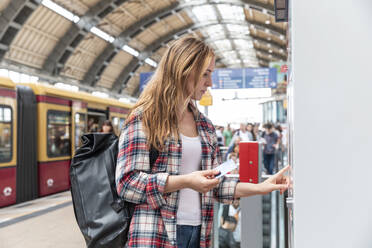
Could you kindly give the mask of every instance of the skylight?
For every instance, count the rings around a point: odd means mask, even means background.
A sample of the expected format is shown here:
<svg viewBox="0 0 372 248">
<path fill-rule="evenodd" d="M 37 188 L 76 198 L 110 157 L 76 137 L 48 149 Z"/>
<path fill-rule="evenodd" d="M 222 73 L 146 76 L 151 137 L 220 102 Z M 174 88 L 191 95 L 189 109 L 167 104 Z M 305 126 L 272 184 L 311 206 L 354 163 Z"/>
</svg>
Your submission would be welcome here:
<svg viewBox="0 0 372 248">
<path fill-rule="evenodd" d="M 248 26 L 235 24 L 226 24 L 226 27 L 230 35 L 233 35 L 238 36 L 236 35 L 244 36 L 248 36 L 250 34 Z"/>
<path fill-rule="evenodd" d="M 49 0 L 43 0 L 41 4 L 55 12 L 64 17 L 72 22 L 77 23 L 80 19 L 79 17 L 75 15 L 71 12 L 67 10 L 55 3 Z"/>
<path fill-rule="evenodd" d="M 201 6 L 197 6 L 192 8 L 192 11 L 195 16 L 198 20 L 199 22 L 216 21 L 217 21 L 216 13 L 215 12 L 213 6 L 209 5 L 203 5 Z"/>
<path fill-rule="evenodd" d="M 122 48 L 122 49 L 133 56 L 137 57 L 139 56 L 139 52 L 132 48 L 126 45 L 125 44 Z"/>
<path fill-rule="evenodd" d="M 150 58 L 146 58 L 148 59 L 145 59 L 145 62 L 151 66 L 156 67 L 157 65 L 157 63 L 151 59 Z"/>
<path fill-rule="evenodd" d="M 213 39 L 213 37 L 220 36 L 218 37 L 225 36 L 225 31 L 222 25 L 211 25 L 213 26 L 209 26 L 203 29 L 203 31 L 205 31 L 209 38 Z"/>
<path fill-rule="evenodd" d="M 233 59 L 238 59 L 236 52 L 233 50 L 229 51 L 222 51 L 221 54 L 222 54 L 224 58 Z"/>
<path fill-rule="evenodd" d="M 252 42 L 251 40 L 241 39 L 236 39 L 235 38 L 234 43 L 238 50 L 243 50 L 252 49 L 254 47 Z"/>
<path fill-rule="evenodd" d="M 232 49 L 231 42 L 227 39 L 223 39 L 225 40 L 219 40 L 214 42 L 214 44 L 218 51 L 219 50 L 230 50 Z"/>
<path fill-rule="evenodd" d="M 111 43 L 116 39 L 103 31 L 95 27 L 92 27 L 90 31 L 94 34 L 103 39 Z"/>
<path fill-rule="evenodd" d="M 93 91 L 91 94 L 95 96 L 96 96 L 104 98 L 108 98 L 110 96 L 108 94 L 103 92 L 97 91 Z"/>
<path fill-rule="evenodd" d="M 217 8 L 221 14 L 222 18 L 225 19 L 235 20 L 244 21 L 245 19 L 244 11 L 242 7 L 238 6 L 234 6 L 227 4 L 219 4 L 218 3 Z"/>
</svg>

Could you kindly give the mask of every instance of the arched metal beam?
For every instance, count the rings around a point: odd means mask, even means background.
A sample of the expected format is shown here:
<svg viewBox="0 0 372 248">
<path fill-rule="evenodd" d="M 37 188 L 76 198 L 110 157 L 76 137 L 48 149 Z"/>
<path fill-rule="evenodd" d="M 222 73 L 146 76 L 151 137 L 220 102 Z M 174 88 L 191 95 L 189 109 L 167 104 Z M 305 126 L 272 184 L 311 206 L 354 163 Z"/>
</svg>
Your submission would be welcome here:
<svg viewBox="0 0 372 248">
<path fill-rule="evenodd" d="M 253 43 L 255 39 L 256 40 L 262 43 L 269 44 L 273 47 L 275 47 L 280 50 L 281 49 L 283 49 L 285 52 L 287 48 L 286 45 L 283 45 L 273 40 L 267 40 L 251 34 L 249 35 L 252 37 Z"/>
<path fill-rule="evenodd" d="M 218 54 L 220 53 L 231 52 L 239 52 L 239 50 L 233 49 L 226 49 L 224 50 L 216 50 L 217 55 Z M 253 55 L 251 55 L 247 57 L 244 58 L 256 58 L 256 56 L 252 54 Z M 253 49 L 254 53 L 255 55 L 255 52 Z M 223 58 L 220 59 L 223 60 Z"/>
<path fill-rule="evenodd" d="M 256 41 L 267 46 L 271 46 L 271 48 L 278 49 L 278 50 L 283 49 L 284 51 L 286 50 L 285 46 L 278 46 L 277 43 L 270 42 L 264 39 L 260 38 L 255 38 L 247 36 L 233 36 L 230 35 L 226 36 L 220 36 L 216 38 L 215 37 L 211 38 L 204 39 L 205 42 L 207 43 L 214 42 L 222 40 L 239 40 L 237 39 L 251 41 L 254 45 L 254 40 L 258 40 Z"/>
<path fill-rule="evenodd" d="M 12 42 L 17 34 L 21 29 L 23 25 L 28 19 L 35 10 L 36 10 L 40 3 L 39 1 L 23 0 L 12 0 L 6 8 L 1 12 L 0 17 L 0 61 L 1 61 L 11 45 Z"/>
<path fill-rule="evenodd" d="M 119 35 L 115 40 L 112 46 L 108 46 L 95 60 L 84 76 L 83 83 L 93 86 L 98 82 L 104 70 L 118 51 L 125 45 L 129 43 L 131 39 L 155 23 L 173 14 L 175 14 L 183 10 L 189 9 L 198 6 L 202 6 L 208 4 L 212 5 L 223 4 L 227 4 L 235 6 L 248 7 L 244 4 L 237 2 L 236 3 L 227 1 L 226 2 L 222 1 L 211 1 L 207 3 L 189 4 L 184 4 L 180 5 L 177 3 L 171 5 L 154 13 L 152 13 L 133 24 Z M 272 26 L 266 24 L 255 22 L 257 23 L 250 23 L 248 24 L 254 25 L 257 29 L 262 30 L 269 29 L 273 34 L 280 35 L 285 35 L 285 32 Z M 238 23 L 247 26 L 248 23 L 245 21 L 243 22 L 230 23 L 234 24 Z M 249 4 L 259 4 L 259 2 L 253 1 Z M 220 24 L 216 22 L 216 25 Z"/>
<path fill-rule="evenodd" d="M 287 57 L 277 53 L 276 54 L 273 50 L 272 53 L 269 53 L 268 50 L 264 49 L 261 49 L 255 48 L 257 52 L 259 52 L 264 53 L 269 55 L 271 54 L 273 58 L 276 58 L 277 59 L 286 61 L 287 59 Z"/>
<path fill-rule="evenodd" d="M 268 14 L 275 15 L 275 10 L 273 5 L 263 3 L 258 1 L 252 0 L 240 0 L 244 3 L 247 4 L 253 9 L 263 11 L 261 10 L 266 10 Z"/>
<path fill-rule="evenodd" d="M 73 24 L 69 29 L 59 41 L 52 51 L 48 56 L 43 65 L 43 69 L 49 73 L 54 75 L 59 74 L 60 70 L 64 67 L 64 65 L 69 58 L 74 52 L 74 51 L 89 32 L 91 28 L 96 26 L 104 17 L 127 0 L 103 0 L 97 2 L 97 4 L 90 8 L 84 16 L 80 18 L 79 22 Z"/>
<path fill-rule="evenodd" d="M 118 92 L 120 94 L 136 70 L 143 64 L 145 59 L 151 56 L 151 55 L 155 49 L 156 49 L 163 44 L 169 42 L 169 41 L 174 39 L 179 33 L 189 29 L 193 25 L 189 25 L 187 26 L 182 28 L 171 32 L 162 37 L 161 37 L 146 47 L 144 51 L 140 53 L 140 55 L 136 58 L 132 58 L 132 59 L 129 63 L 124 69 L 114 83 L 111 90 L 114 91 Z"/>
<path fill-rule="evenodd" d="M 117 37 L 112 45 L 107 46 L 106 48 L 95 60 L 84 76 L 83 83 L 88 85 L 95 86 L 107 65 L 109 64 L 112 59 L 122 47 L 130 42 L 131 38 L 135 36 L 139 33 L 144 30 L 158 20 L 163 18 L 173 11 L 179 4 L 177 2 L 169 6 L 154 13 L 152 13 L 136 22 L 130 26 Z"/>
</svg>

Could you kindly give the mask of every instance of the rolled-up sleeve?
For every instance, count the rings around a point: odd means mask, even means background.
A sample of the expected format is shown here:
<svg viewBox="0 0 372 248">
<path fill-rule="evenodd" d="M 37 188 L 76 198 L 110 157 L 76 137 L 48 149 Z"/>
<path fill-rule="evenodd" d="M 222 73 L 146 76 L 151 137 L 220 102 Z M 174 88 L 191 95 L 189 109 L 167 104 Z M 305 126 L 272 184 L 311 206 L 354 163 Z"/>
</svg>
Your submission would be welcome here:
<svg viewBox="0 0 372 248">
<path fill-rule="evenodd" d="M 225 204 L 231 204 L 234 199 L 235 192 L 238 181 L 239 183 L 239 178 L 237 177 L 228 177 L 224 176 L 218 187 L 215 188 L 213 192 L 214 194 L 214 198 L 218 201 Z M 215 149 L 213 154 L 212 155 L 213 164 L 213 168 L 215 168 L 220 164 L 222 163 L 222 158 L 221 156 L 219 147 L 217 143 L 217 136 L 215 136 L 214 143 L 213 141 Z"/>
<path fill-rule="evenodd" d="M 167 180 L 168 173 L 151 173 L 149 154 L 145 133 L 143 132 L 141 120 L 138 118 L 133 117 L 126 125 L 122 131 L 119 141 L 119 150 L 116 169 L 116 185 L 117 191 L 120 197 L 129 202 L 137 204 L 147 203 L 152 209 L 157 209 L 166 203 L 164 196 L 164 191 Z"/>
<path fill-rule="evenodd" d="M 234 199 L 235 192 L 237 183 L 239 182 L 239 178 L 231 177 L 223 177 L 223 179 L 219 185 L 219 186 L 214 189 L 214 197 L 220 202 L 226 204 L 231 204 Z"/>
</svg>

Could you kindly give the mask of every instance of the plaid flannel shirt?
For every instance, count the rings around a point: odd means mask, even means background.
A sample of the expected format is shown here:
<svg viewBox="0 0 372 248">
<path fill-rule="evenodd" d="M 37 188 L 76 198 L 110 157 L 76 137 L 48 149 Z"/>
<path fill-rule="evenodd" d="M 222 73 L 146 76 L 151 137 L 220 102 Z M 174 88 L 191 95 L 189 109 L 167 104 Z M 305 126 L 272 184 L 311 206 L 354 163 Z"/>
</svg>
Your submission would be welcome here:
<svg viewBox="0 0 372 248">
<path fill-rule="evenodd" d="M 179 197 L 179 191 L 168 193 L 163 193 L 168 175 L 178 175 L 181 163 L 182 149 L 182 143 L 174 138 L 167 139 L 165 143 L 165 149 L 161 151 L 154 165 L 150 169 L 149 152 L 146 136 L 142 125 L 141 110 L 137 110 L 124 127 L 120 136 L 116 175 L 116 182 L 118 194 L 126 200 L 136 204 L 133 216 L 130 223 L 129 239 L 125 247 L 159 247 L 176 248 L 176 220 Z M 238 179 L 224 176 L 218 187 L 211 191 L 201 195 L 201 214 L 202 218 L 200 248 L 211 247 L 211 231 L 213 223 L 213 198 L 225 203 L 231 203 L 232 201 Z M 201 140 L 202 150 L 201 169 L 206 170 L 214 168 L 221 162 L 215 129 L 211 121 L 194 108 L 193 108 L 197 129 Z"/>
</svg>

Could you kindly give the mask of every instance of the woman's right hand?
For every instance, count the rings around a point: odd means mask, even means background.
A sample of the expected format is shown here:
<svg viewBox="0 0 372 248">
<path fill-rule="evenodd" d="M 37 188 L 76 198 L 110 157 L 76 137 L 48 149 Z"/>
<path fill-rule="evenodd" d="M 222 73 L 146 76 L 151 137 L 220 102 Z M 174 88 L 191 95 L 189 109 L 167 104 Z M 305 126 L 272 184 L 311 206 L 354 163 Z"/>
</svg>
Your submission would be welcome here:
<svg viewBox="0 0 372 248">
<path fill-rule="evenodd" d="M 211 190 L 216 187 L 219 183 L 219 179 L 215 178 L 216 175 L 220 172 L 216 170 L 203 170 L 201 171 L 197 171 L 187 174 L 188 180 L 187 186 L 192 189 L 196 191 L 201 193 L 205 193 Z"/>
</svg>

